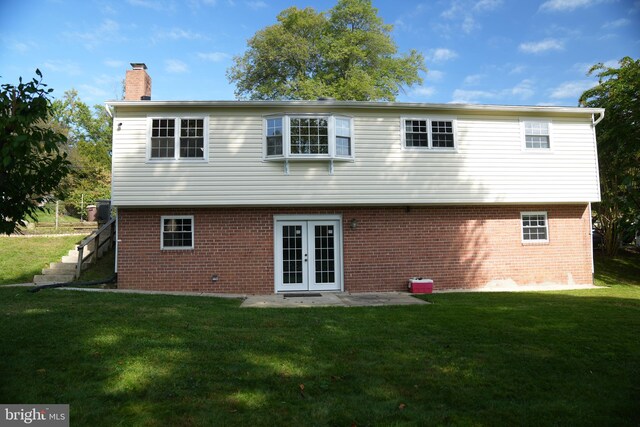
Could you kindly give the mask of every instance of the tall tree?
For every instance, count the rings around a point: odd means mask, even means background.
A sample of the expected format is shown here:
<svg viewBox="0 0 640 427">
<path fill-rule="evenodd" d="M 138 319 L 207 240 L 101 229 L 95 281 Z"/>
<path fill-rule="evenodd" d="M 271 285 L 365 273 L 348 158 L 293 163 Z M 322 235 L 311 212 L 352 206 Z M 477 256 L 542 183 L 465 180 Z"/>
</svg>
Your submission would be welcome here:
<svg viewBox="0 0 640 427">
<path fill-rule="evenodd" d="M 605 117 L 597 129 L 597 140 L 601 193 L 602 201 L 595 206 L 596 219 L 602 228 L 604 238 L 605 252 L 609 255 L 615 255 L 625 234 L 640 229 L 640 61 L 626 56 L 619 61 L 619 68 L 610 68 L 601 63 L 594 65 L 588 73 L 598 75 L 598 85 L 584 92 L 580 98 L 580 104 L 584 106 L 606 108 Z"/>
<path fill-rule="evenodd" d="M 46 89 L 46 85 L 42 83 L 42 73 L 36 69 L 37 77 L 24 84 L 21 77 L 17 86 L 10 84 L 1 84 L 0 90 L 0 233 L 13 234 L 19 226 L 24 226 L 27 218 L 33 218 L 51 192 L 55 190 L 61 180 L 68 172 L 69 163 L 61 147 L 65 141 L 65 136 L 48 124 L 52 107 L 49 95 L 54 89 Z"/>
<path fill-rule="evenodd" d="M 258 31 L 248 42 L 248 50 L 241 56 L 234 57 L 234 65 L 227 70 L 228 80 L 236 85 L 235 95 L 239 98 L 262 99 L 315 99 L 322 96 L 345 100 L 394 100 L 402 88 L 422 83 L 420 72 L 426 72 L 423 55 L 414 50 L 405 55 L 398 55 L 397 47 L 390 35 L 393 26 L 384 24 L 369 0 L 339 0 L 336 6 L 326 13 L 318 12 L 311 8 L 299 9 L 293 6 L 281 12 L 277 17 L 278 23 Z"/>
<path fill-rule="evenodd" d="M 98 105 L 94 106 L 93 110 L 79 98 L 77 91 L 73 90 L 65 91 L 64 98 L 53 101 L 53 122 L 67 137 L 67 142 L 65 148 L 71 162 L 71 172 L 64 180 L 62 184 L 63 195 L 67 208 L 79 212 L 83 205 L 93 204 L 97 199 L 110 198 L 111 171 L 112 121 L 102 106 Z"/>
</svg>

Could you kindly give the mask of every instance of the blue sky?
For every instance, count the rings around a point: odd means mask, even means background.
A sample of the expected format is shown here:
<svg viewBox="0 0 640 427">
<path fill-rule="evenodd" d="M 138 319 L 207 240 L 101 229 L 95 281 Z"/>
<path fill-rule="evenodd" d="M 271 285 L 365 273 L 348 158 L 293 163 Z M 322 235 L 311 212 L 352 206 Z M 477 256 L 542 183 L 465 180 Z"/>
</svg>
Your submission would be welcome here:
<svg viewBox="0 0 640 427">
<path fill-rule="evenodd" d="M 0 82 L 17 82 L 19 76 L 32 78 L 37 67 L 43 72 L 46 83 L 55 90 L 54 96 L 60 97 L 68 89 L 75 88 L 83 101 L 93 105 L 115 98 L 130 62 L 146 62 L 153 81 L 152 100 L 234 100 L 233 88 L 224 75 L 234 55 L 241 55 L 246 50 L 246 41 L 258 30 L 275 22 L 278 12 L 291 6 L 329 10 L 335 1 L 201 0 L 89 0 L 77 1 L 55 0 L 2 0 L 0 4 Z M 422 86 L 407 89 L 397 101 L 446 103 L 453 102 L 514 105 L 577 105 L 578 96 L 596 81 L 585 75 L 590 65 L 601 61 L 613 67 L 622 56 L 640 57 L 640 0 L 444 0 L 440 1 L 372 0 L 384 22 L 395 25 L 392 34 L 402 53 L 414 48 L 424 54 L 429 71 Z"/>
</svg>

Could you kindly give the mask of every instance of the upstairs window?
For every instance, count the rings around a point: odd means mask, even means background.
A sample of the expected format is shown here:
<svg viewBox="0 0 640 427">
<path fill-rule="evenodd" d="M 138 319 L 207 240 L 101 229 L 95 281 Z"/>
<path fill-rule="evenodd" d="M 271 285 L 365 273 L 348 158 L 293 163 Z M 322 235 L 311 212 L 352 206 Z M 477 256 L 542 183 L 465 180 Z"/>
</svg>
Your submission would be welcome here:
<svg viewBox="0 0 640 427">
<path fill-rule="evenodd" d="M 522 243 L 533 243 L 548 242 L 548 229 L 547 212 L 521 212 L 522 232 Z"/>
<path fill-rule="evenodd" d="M 330 115 L 311 115 L 286 115 L 265 118 L 265 158 L 270 159 L 338 159 L 342 158 L 349 159 L 353 157 L 352 118 Z"/>
<path fill-rule="evenodd" d="M 404 147 L 410 149 L 414 148 L 423 149 L 446 149 L 450 150 L 455 149 L 455 120 L 451 118 L 402 118 L 402 135 Z"/>
<path fill-rule="evenodd" d="M 274 118 L 272 119 L 267 119 L 266 152 L 267 156 L 283 156 L 283 122 L 282 118 Z"/>
<path fill-rule="evenodd" d="M 329 151 L 329 128 L 327 118 L 309 118 L 297 117 L 290 119 L 290 142 L 291 154 L 321 154 L 328 155 Z"/>
<path fill-rule="evenodd" d="M 524 129 L 524 141 L 526 149 L 550 149 L 550 122 L 546 121 L 534 121 L 525 120 L 523 125 Z"/>
<path fill-rule="evenodd" d="M 151 118 L 150 123 L 149 160 L 175 160 L 179 159 L 196 160 L 206 160 L 208 147 L 207 128 L 207 118 Z"/>
</svg>

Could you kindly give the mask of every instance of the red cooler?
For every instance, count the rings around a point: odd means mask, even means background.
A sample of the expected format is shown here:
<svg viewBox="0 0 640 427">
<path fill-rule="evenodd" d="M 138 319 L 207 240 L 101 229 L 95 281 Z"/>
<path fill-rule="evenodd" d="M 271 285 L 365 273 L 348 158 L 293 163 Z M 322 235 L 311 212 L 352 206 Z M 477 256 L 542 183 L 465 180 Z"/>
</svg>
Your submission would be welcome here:
<svg viewBox="0 0 640 427">
<path fill-rule="evenodd" d="M 433 289 L 433 280 L 429 279 L 417 278 L 410 278 L 408 286 L 411 293 L 428 294 L 432 293 Z"/>
</svg>

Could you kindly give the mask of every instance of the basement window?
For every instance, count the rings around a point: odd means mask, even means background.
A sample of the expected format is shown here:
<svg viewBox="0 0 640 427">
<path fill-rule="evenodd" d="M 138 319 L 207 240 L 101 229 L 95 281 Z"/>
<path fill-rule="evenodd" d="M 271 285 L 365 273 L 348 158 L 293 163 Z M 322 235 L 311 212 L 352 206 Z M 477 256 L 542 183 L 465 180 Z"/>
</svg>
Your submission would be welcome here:
<svg viewBox="0 0 640 427">
<path fill-rule="evenodd" d="M 191 161 L 208 159 L 208 117 L 168 117 L 166 118 L 149 118 L 149 126 L 148 159 L 155 161 L 162 160 L 187 160 Z"/>
<path fill-rule="evenodd" d="M 522 234 L 522 243 L 546 243 L 549 241 L 548 236 L 548 227 L 547 212 L 521 212 Z"/>
<path fill-rule="evenodd" d="M 161 250 L 177 250 L 194 249 L 194 216 L 161 216 L 161 223 L 162 228 L 161 237 Z"/>
</svg>

